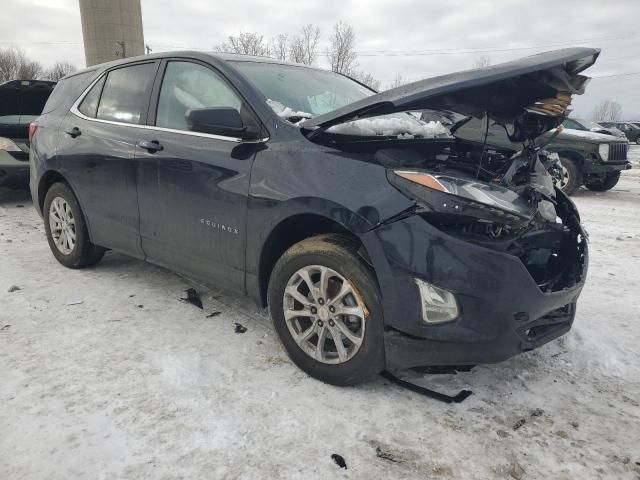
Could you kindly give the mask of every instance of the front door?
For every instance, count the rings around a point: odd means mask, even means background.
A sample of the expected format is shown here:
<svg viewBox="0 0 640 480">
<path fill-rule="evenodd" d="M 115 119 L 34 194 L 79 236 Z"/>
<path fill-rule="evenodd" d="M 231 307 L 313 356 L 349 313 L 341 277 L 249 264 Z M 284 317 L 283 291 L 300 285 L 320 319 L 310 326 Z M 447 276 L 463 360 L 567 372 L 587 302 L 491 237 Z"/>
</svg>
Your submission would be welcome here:
<svg viewBox="0 0 640 480">
<path fill-rule="evenodd" d="M 244 276 L 246 221 L 250 172 L 257 145 L 242 143 L 239 139 L 189 131 L 186 117 L 190 109 L 218 107 L 233 107 L 251 121 L 241 98 L 220 74 L 207 65 L 185 60 L 171 60 L 163 62 L 161 80 L 154 89 L 157 102 L 152 101 L 151 116 L 136 149 L 136 160 L 138 167 L 138 191 L 140 211 L 140 229 L 143 249 L 149 261 L 204 279 L 222 283 L 228 288 L 241 291 L 244 287 Z"/>
<path fill-rule="evenodd" d="M 61 172 L 69 181 L 79 200 L 87 221 L 92 241 L 96 244 L 139 257 L 143 256 L 140 246 L 139 229 L 139 218 L 135 178 L 136 174 L 134 159 L 135 147 L 145 122 L 149 96 L 159 62 L 147 62 L 123 67 L 112 70 L 98 80 L 84 97 L 77 107 L 72 108 L 61 125 L 59 134 L 58 151 Z"/>
</svg>

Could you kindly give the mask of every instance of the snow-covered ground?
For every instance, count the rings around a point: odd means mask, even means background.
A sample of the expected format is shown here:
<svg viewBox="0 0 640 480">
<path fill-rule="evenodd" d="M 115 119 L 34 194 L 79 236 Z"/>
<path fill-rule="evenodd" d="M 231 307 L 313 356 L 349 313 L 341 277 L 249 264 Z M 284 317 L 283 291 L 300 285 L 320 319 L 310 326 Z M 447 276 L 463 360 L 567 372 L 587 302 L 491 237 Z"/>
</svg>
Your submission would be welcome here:
<svg viewBox="0 0 640 480">
<path fill-rule="evenodd" d="M 618 186 L 608 193 L 581 191 L 575 195 L 591 238 L 591 267 L 573 331 L 547 346 L 498 365 L 479 367 L 467 374 L 420 377 L 414 373 L 413 380 L 446 392 L 468 387 L 475 393 L 461 405 L 441 404 L 380 380 L 355 388 L 337 388 L 312 380 L 290 363 L 274 335 L 267 318 L 246 299 L 196 287 L 203 293 L 204 311 L 178 300 L 189 283 L 169 271 L 111 253 L 96 268 L 71 272 L 56 263 L 48 249 L 41 222 L 25 193 L 0 191 L 0 479 L 277 478 L 409 478 L 640 479 L 640 170 L 625 172 Z M 330 459 L 333 453 L 343 456 L 349 469 L 343 471 Z M 235 321 L 247 327 L 247 333 L 234 333 Z M 640 168 L 640 147 L 634 147 L 635 166 Z M 7 292 L 14 284 L 21 290 Z"/>
</svg>

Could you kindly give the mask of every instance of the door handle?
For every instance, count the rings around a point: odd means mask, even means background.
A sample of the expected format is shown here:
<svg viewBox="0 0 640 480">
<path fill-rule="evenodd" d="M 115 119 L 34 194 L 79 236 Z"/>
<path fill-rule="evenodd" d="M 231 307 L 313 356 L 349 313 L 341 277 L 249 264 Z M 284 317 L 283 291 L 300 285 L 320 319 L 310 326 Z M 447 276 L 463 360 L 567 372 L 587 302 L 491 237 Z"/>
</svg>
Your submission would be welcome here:
<svg viewBox="0 0 640 480">
<path fill-rule="evenodd" d="M 145 140 L 144 141 L 140 141 L 137 145 L 137 146 L 146 150 L 150 153 L 154 153 L 158 151 L 162 151 L 164 147 L 157 140 L 153 140 L 149 141 Z"/>
<path fill-rule="evenodd" d="M 73 138 L 75 138 L 81 135 L 81 130 L 77 127 L 72 127 L 74 128 L 66 129 L 64 132 Z"/>
</svg>

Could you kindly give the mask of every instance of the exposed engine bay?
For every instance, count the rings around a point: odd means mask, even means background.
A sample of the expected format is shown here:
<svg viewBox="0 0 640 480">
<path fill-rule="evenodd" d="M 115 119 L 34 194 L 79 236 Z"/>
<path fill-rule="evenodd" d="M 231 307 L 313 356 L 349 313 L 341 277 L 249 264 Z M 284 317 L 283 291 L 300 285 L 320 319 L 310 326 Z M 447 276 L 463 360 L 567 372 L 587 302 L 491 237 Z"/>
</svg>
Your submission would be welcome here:
<svg viewBox="0 0 640 480">
<path fill-rule="evenodd" d="M 522 151 L 500 150 L 482 143 L 453 138 L 364 140 L 324 134 L 324 138 L 335 147 L 361 153 L 370 160 L 387 168 L 389 182 L 415 201 L 415 207 L 403 215 L 418 214 L 432 225 L 452 236 L 518 257 L 544 293 L 571 287 L 580 282 L 585 260 L 586 241 L 577 210 L 571 200 L 554 187 L 553 177 L 561 174 L 557 156 L 544 151 L 531 142 L 525 143 Z"/>
</svg>

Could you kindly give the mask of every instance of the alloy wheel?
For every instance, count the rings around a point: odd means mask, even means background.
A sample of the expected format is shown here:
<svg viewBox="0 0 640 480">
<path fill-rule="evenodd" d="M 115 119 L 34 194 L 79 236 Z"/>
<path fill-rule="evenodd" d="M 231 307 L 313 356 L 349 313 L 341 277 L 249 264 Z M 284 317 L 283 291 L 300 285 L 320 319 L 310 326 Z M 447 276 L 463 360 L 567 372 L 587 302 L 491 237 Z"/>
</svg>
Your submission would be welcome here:
<svg viewBox="0 0 640 480">
<path fill-rule="evenodd" d="M 366 324 L 365 311 L 358 293 L 350 282 L 336 271 L 324 266 L 312 265 L 301 268 L 292 275 L 285 288 L 283 302 L 285 323 L 295 342 L 305 353 L 317 361 L 328 364 L 340 364 L 348 361 L 355 356 L 363 343 Z"/>
<path fill-rule="evenodd" d="M 51 203 L 49 210 L 49 223 L 52 238 L 57 249 L 64 255 L 69 255 L 75 247 L 76 241 L 76 230 L 75 219 L 70 206 L 64 198 L 60 197 L 55 197 Z"/>
<path fill-rule="evenodd" d="M 567 168 L 561 163 L 561 177 L 560 179 L 554 178 L 554 182 L 556 186 L 562 190 L 564 190 L 567 185 L 569 184 L 570 178 L 570 174 Z"/>
</svg>

